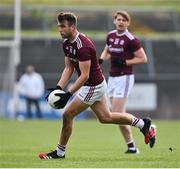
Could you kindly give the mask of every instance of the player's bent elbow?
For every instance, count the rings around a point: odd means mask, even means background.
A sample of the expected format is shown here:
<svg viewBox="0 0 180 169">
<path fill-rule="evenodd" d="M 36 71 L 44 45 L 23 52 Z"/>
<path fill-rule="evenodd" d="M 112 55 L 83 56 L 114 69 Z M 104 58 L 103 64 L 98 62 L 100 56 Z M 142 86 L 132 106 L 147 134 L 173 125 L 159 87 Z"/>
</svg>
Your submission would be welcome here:
<svg viewBox="0 0 180 169">
<path fill-rule="evenodd" d="M 148 57 L 144 58 L 143 63 L 147 63 L 148 62 L 147 58 Z"/>
<path fill-rule="evenodd" d="M 140 63 L 145 64 L 147 63 L 147 58 L 145 57 L 141 59 Z"/>
</svg>

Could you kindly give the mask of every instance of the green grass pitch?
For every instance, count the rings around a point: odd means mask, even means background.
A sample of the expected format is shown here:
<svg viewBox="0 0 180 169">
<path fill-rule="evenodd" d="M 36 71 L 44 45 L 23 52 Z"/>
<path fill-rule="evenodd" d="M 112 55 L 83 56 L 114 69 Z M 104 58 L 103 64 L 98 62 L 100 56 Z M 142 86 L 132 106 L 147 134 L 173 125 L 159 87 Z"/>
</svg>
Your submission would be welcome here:
<svg viewBox="0 0 180 169">
<path fill-rule="evenodd" d="M 143 137 L 139 130 L 133 127 L 133 134 L 137 145 L 140 150 L 140 154 L 136 155 L 125 155 L 124 152 L 126 149 L 123 138 L 119 133 L 118 126 L 106 124 L 108 125 L 100 124 L 97 120 L 81 121 L 75 121 L 73 133 L 69 142 L 66 153 L 66 159 L 60 160 L 42 160 L 38 158 L 38 152 L 46 152 L 55 149 L 59 136 L 59 128 L 61 128 L 62 122 L 60 121 L 39 121 L 37 120 L 20 122 L 11 120 L 4 120 L 0 119 L 0 168 L 32 168 L 36 167 L 47 168 L 110 168 L 163 168 L 175 168 L 180 167 L 180 121 L 155 121 L 157 128 L 157 145 L 151 150 L 149 146 L 144 144 Z M 169 150 L 170 147 L 173 151 Z"/>
</svg>

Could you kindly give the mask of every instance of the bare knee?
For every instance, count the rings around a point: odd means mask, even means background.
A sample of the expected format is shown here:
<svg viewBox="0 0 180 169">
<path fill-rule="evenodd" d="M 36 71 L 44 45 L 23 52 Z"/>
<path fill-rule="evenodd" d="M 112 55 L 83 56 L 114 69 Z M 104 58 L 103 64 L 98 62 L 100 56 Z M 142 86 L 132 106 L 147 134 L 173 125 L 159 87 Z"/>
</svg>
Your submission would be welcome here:
<svg viewBox="0 0 180 169">
<path fill-rule="evenodd" d="M 105 116 L 99 117 L 99 121 L 102 123 L 111 123 L 111 116 L 109 115 L 107 116 Z"/>
</svg>

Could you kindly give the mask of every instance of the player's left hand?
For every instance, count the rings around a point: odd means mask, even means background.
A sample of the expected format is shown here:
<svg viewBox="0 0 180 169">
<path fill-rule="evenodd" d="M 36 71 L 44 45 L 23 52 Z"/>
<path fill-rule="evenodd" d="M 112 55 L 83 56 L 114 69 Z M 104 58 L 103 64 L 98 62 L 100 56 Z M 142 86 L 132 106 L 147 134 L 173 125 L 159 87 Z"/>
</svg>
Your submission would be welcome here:
<svg viewBox="0 0 180 169">
<path fill-rule="evenodd" d="M 99 58 L 98 60 L 99 64 L 101 64 L 105 61 L 103 59 Z"/>
<path fill-rule="evenodd" d="M 48 88 L 47 90 L 49 91 L 47 95 L 46 94 L 45 98 L 48 102 L 48 98 L 51 92 L 57 89 L 63 90 L 62 89 L 61 87 L 57 85 L 56 87 L 52 88 Z"/>
<path fill-rule="evenodd" d="M 54 95 L 61 97 L 60 98 L 60 99 L 53 104 L 59 109 L 62 108 L 64 108 L 67 103 L 69 99 L 72 95 L 70 92 L 65 92 L 67 93 L 58 93 Z"/>
<path fill-rule="evenodd" d="M 122 58 L 120 58 L 117 60 L 112 61 L 113 66 L 117 67 L 121 67 L 126 66 L 126 60 Z"/>
</svg>

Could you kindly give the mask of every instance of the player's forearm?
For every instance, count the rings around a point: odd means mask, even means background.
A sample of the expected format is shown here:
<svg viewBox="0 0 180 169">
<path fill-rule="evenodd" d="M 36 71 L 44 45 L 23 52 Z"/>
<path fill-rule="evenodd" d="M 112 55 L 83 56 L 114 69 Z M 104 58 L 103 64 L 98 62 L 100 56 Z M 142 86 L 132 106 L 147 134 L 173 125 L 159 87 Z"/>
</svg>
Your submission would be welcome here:
<svg viewBox="0 0 180 169">
<path fill-rule="evenodd" d="M 110 53 L 109 55 L 107 48 L 106 50 L 106 46 L 102 53 L 100 57 L 100 58 L 104 60 L 108 60 L 110 57 Z"/>
<path fill-rule="evenodd" d="M 147 63 L 147 57 L 143 49 L 141 47 L 141 49 L 134 53 L 134 57 L 135 58 L 126 60 L 126 65 L 130 65 L 143 64 Z"/>
<path fill-rule="evenodd" d="M 142 58 L 136 58 L 135 56 L 135 58 L 127 60 L 126 61 L 126 65 L 131 65 L 142 64 L 147 63 L 147 60 L 146 60 Z"/>
<path fill-rule="evenodd" d="M 59 86 L 61 86 L 61 88 L 64 88 L 70 79 L 72 75 L 74 69 L 70 68 L 72 69 L 68 68 L 65 68 L 62 74 L 60 79 L 57 84 Z"/>
</svg>

